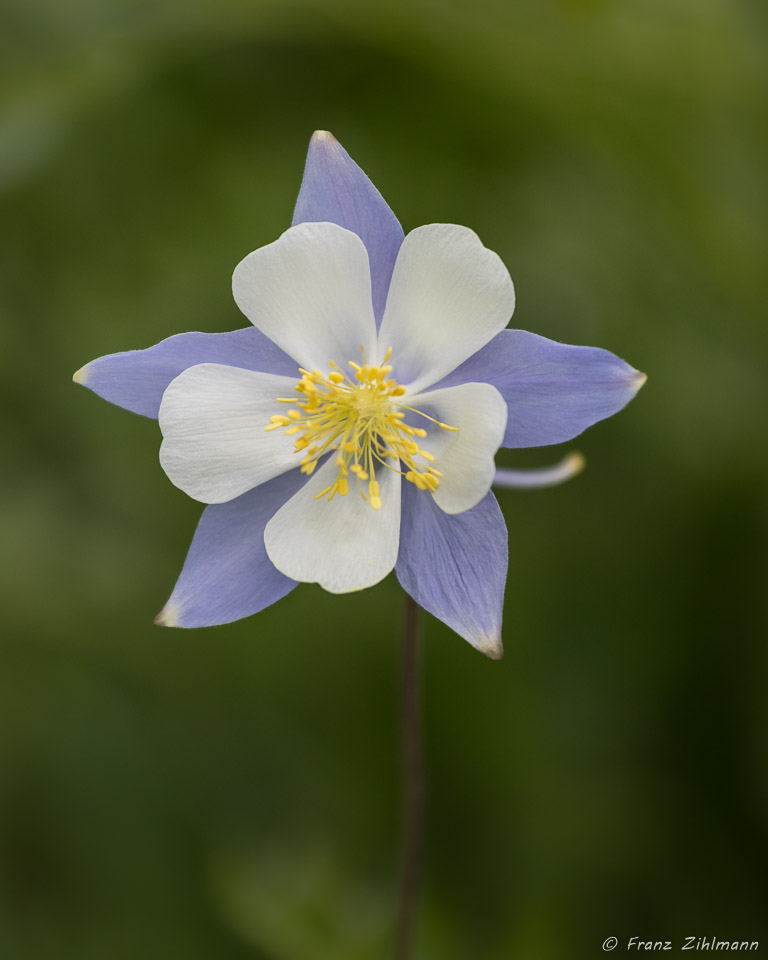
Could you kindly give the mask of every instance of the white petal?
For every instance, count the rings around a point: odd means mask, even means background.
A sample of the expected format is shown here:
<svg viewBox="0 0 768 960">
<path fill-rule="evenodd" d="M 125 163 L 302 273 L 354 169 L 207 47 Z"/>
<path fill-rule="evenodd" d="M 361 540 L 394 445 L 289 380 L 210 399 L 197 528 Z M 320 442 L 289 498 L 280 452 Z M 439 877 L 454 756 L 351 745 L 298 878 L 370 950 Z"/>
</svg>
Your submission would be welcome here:
<svg viewBox="0 0 768 960">
<path fill-rule="evenodd" d="M 305 368 L 327 371 L 329 359 L 344 367 L 349 360 L 360 362 L 360 345 L 364 348 L 368 361 L 374 356 L 376 334 L 372 303 L 369 261 L 364 244 L 357 235 L 333 223 L 304 223 L 289 229 L 276 241 L 251 253 L 236 267 L 233 277 L 233 293 L 238 306 L 253 324 Z"/>
<path fill-rule="evenodd" d="M 206 503 L 226 502 L 281 473 L 299 465 L 301 457 L 294 452 L 294 441 L 282 429 L 265 431 L 273 414 L 285 414 L 287 406 L 276 403 L 276 397 L 292 396 L 296 379 L 217 364 L 200 364 L 187 369 L 172 381 L 164 392 L 159 412 L 159 424 L 164 437 L 160 452 L 161 465 L 173 483 L 193 498 Z"/>
<path fill-rule="evenodd" d="M 485 383 L 469 383 L 425 393 L 408 399 L 407 404 L 459 430 L 451 432 L 432 424 L 426 439 L 419 441 L 420 445 L 434 455 L 435 461 L 431 464 L 443 474 L 438 487 L 433 496 L 438 506 L 447 514 L 457 514 L 472 508 L 483 498 L 490 488 L 495 476 L 494 456 L 504 436 L 507 417 L 507 405 L 497 388 Z M 423 418 L 413 417 L 411 423 L 427 426 Z"/>
<path fill-rule="evenodd" d="M 416 229 L 406 236 L 397 258 L 379 336 L 380 352 L 392 346 L 392 362 L 396 379 L 416 391 L 436 382 L 487 343 L 507 325 L 514 309 L 515 298 L 513 285 L 505 266 L 497 255 L 483 246 L 476 234 L 467 228 L 450 224 L 430 224 Z"/>
<path fill-rule="evenodd" d="M 337 494 L 332 501 L 313 498 L 333 482 L 339 472 L 331 457 L 312 477 L 309 482 L 288 501 L 267 524 L 264 536 L 267 553 L 274 566 L 286 576 L 301 582 L 316 582 L 331 593 L 345 593 L 369 587 L 380 581 L 395 567 L 399 545 L 401 476 L 393 471 L 382 467 L 377 473 L 382 503 L 380 510 L 375 510 L 359 495 L 356 482 L 350 477 L 349 493 L 342 497 Z"/>
</svg>

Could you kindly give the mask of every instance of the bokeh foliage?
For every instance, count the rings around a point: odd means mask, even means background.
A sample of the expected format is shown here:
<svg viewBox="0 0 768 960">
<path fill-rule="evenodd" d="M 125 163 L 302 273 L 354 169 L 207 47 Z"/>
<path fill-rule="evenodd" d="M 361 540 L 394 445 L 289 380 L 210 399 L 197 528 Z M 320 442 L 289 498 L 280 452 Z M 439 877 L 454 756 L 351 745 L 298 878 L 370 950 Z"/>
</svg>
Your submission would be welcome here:
<svg viewBox="0 0 768 960">
<path fill-rule="evenodd" d="M 605 937 L 765 939 L 766 779 L 766 357 L 766 9 L 756 0 L 177 0 L 5 0 L 0 13 L 0 174 L 3 432 L 0 715 L 0 956 L 15 960 L 245 960 L 341 960 L 389 955 L 397 857 L 398 769 L 396 723 L 400 598 L 395 578 L 366 593 L 338 598 L 306 586 L 255 619 L 205 632 L 161 630 L 150 623 L 172 588 L 199 512 L 159 470 L 157 425 L 112 407 L 70 383 L 71 372 L 97 355 L 145 345 L 182 330 L 228 330 L 244 324 L 229 295 L 229 274 L 244 253 L 275 238 L 289 223 L 310 133 L 331 129 L 385 194 L 406 228 L 437 220 L 471 225 L 508 264 L 519 293 L 515 325 L 564 341 L 606 346 L 649 374 L 648 386 L 626 411 L 571 444 L 587 455 L 588 472 L 560 490 L 501 494 L 511 536 L 504 662 L 488 662 L 434 620 L 427 623 L 425 713 L 430 786 L 429 855 L 418 955 L 425 960 L 593 958 Z M 562 450 L 502 453 L 506 465 L 545 465 Z"/>
</svg>

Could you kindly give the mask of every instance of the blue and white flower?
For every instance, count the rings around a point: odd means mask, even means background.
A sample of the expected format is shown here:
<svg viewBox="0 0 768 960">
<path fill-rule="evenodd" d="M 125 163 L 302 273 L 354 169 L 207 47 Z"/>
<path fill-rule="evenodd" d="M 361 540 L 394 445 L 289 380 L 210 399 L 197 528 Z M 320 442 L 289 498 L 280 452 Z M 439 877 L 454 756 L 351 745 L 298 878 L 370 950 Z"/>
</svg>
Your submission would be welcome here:
<svg viewBox="0 0 768 960">
<path fill-rule="evenodd" d="M 335 594 L 373 586 L 394 569 L 403 587 L 418 603 L 487 655 L 501 657 L 501 616 L 507 561 L 507 529 L 490 488 L 495 476 L 494 455 L 500 446 L 518 448 L 561 443 L 625 406 L 646 378 L 606 350 L 565 345 L 506 326 L 514 310 L 514 286 L 502 261 L 468 228 L 449 224 L 426 224 L 407 235 L 373 184 L 329 133 L 313 136 L 292 226 L 277 241 L 246 256 L 233 273 L 233 297 L 253 326 L 232 333 L 183 333 L 147 349 L 101 357 L 78 371 L 74 378 L 111 402 L 159 421 L 163 436 L 159 459 L 171 482 L 206 506 L 176 587 L 156 622 L 189 628 L 224 623 L 254 614 L 287 594 L 299 582 L 316 582 Z M 510 485 L 543 484 L 562 478 L 556 473 L 520 475 L 513 471 L 498 477 Z M 574 472 L 572 460 L 560 472 Z"/>
</svg>

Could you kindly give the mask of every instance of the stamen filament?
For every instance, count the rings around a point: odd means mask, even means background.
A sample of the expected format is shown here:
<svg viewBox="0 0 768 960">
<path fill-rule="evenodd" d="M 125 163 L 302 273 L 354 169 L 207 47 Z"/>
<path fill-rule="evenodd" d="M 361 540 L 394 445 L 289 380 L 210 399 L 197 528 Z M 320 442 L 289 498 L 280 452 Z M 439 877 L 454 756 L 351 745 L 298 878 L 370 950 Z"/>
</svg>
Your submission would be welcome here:
<svg viewBox="0 0 768 960">
<path fill-rule="evenodd" d="M 442 429 L 453 431 L 458 430 L 414 408 L 403 405 L 398 401 L 407 391 L 390 376 L 394 368 L 389 363 L 393 351 L 389 347 L 380 366 L 367 363 L 361 347 L 362 364 L 347 361 L 352 373 L 345 373 L 331 360 L 328 374 L 299 368 L 300 378 L 295 387 L 298 398 L 277 398 L 277 402 L 292 405 L 286 414 L 274 414 L 264 430 L 285 429 L 286 435 L 295 436 L 294 449 L 304 454 L 300 462 L 302 472 L 309 477 L 325 453 L 335 451 L 334 465 L 338 468 L 336 480 L 314 497 L 332 500 L 335 495 L 346 496 L 349 492 L 349 476 L 354 477 L 360 496 L 378 511 L 382 505 L 380 486 L 375 477 L 377 467 L 383 467 L 399 474 L 422 491 L 435 492 L 443 475 L 433 467 L 416 465 L 416 457 L 431 464 L 436 457 L 417 442 L 428 436 L 427 430 L 404 422 L 407 413 L 418 414 Z M 363 486 L 367 482 L 367 497 Z"/>
</svg>

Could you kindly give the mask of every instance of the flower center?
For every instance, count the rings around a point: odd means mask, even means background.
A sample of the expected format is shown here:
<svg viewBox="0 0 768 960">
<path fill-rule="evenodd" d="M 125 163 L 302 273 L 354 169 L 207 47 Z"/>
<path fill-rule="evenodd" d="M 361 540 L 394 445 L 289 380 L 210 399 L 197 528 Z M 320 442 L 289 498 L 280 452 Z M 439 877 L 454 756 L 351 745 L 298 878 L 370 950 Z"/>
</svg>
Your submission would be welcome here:
<svg viewBox="0 0 768 960">
<path fill-rule="evenodd" d="M 381 508 L 380 487 L 375 478 L 375 468 L 380 465 L 399 473 L 421 490 L 436 491 L 442 474 L 430 464 L 435 457 L 419 445 L 418 440 L 427 436 L 427 430 L 405 423 L 406 412 L 410 412 L 423 417 L 445 430 L 457 430 L 401 403 L 406 389 L 389 376 L 393 368 L 387 362 L 392 355 L 389 349 L 381 366 L 362 365 L 349 361 L 352 374 L 343 373 L 333 361 L 329 361 L 330 370 L 326 376 L 319 370 L 308 371 L 300 368 L 301 377 L 295 388 L 301 398 L 278 398 L 278 402 L 292 405 L 286 414 L 272 415 L 266 431 L 285 428 L 287 435 L 296 435 L 295 450 L 306 452 L 301 461 L 301 471 L 308 475 L 313 472 L 320 458 L 329 451 L 337 451 L 334 463 L 339 469 L 335 481 L 317 495 L 315 499 L 326 497 L 330 502 L 337 493 L 344 497 L 349 491 L 350 475 L 357 484 L 360 493 L 373 509 Z M 406 468 L 398 469 L 398 461 Z"/>
</svg>

